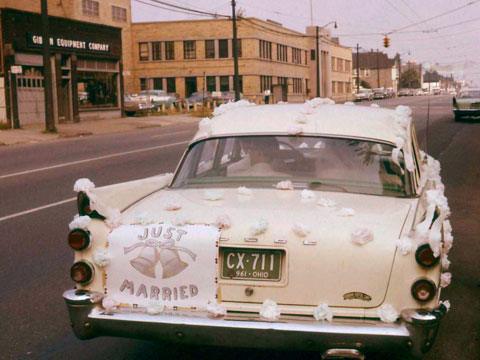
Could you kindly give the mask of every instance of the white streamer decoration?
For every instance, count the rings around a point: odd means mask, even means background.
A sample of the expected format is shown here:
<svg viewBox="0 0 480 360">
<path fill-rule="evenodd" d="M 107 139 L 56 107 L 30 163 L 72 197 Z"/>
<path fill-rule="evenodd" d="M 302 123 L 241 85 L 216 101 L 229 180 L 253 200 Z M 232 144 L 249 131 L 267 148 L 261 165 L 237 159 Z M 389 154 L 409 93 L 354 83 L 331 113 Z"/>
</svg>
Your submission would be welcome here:
<svg viewBox="0 0 480 360">
<path fill-rule="evenodd" d="M 293 190 L 294 188 L 292 182 L 289 180 L 285 180 L 287 181 L 281 181 L 276 185 L 276 189 L 283 190 Z"/>
<path fill-rule="evenodd" d="M 295 222 L 292 229 L 295 234 L 301 237 L 305 237 L 309 235 L 311 232 L 311 231 L 308 225 L 299 222 Z"/>
<path fill-rule="evenodd" d="M 377 314 L 381 320 L 382 321 L 388 323 L 392 323 L 396 321 L 399 315 L 399 314 L 393 306 L 389 304 L 384 304 L 377 309 Z"/>
<path fill-rule="evenodd" d="M 147 308 L 147 313 L 151 315 L 157 315 L 162 314 L 165 310 L 165 305 L 159 302 L 153 301 L 155 302 L 150 303 Z"/>
<path fill-rule="evenodd" d="M 227 314 L 227 310 L 225 305 L 213 302 L 209 302 L 206 309 L 207 309 L 208 314 L 212 316 L 213 317 L 219 317 L 224 316 Z"/>
<path fill-rule="evenodd" d="M 281 313 L 279 308 L 277 304 L 273 301 L 269 299 L 268 299 L 263 302 L 263 303 L 261 307 L 260 314 L 261 317 L 268 320 L 276 320 L 280 317 Z"/>
<path fill-rule="evenodd" d="M 74 217 L 74 218 L 69 224 L 69 228 L 70 230 L 77 229 L 82 229 L 87 230 L 89 225 L 91 222 L 91 218 L 88 216 L 79 216 L 77 213 Z"/>
<path fill-rule="evenodd" d="M 304 189 L 303 191 L 302 189 L 301 195 L 302 199 L 306 199 L 305 200 L 309 199 L 313 199 L 315 198 L 315 194 L 314 192 L 310 190 Z"/>
<path fill-rule="evenodd" d="M 251 196 L 253 194 L 252 190 L 246 187 L 242 186 L 237 189 L 237 194 L 242 195 Z"/>
<path fill-rule="evenodd" d="M 341 208 L 341 209 L 337 211 L 337 216 L 344 217 L 350 217 L 355 215 L 355 211 L 353 209 L 349 208 Z"/>
<path fill-rule="evenodd" d="M 364 245 L 374 240 L 373 234 L 371 230 L 366 228 L 358 228 L 351 233 L 351 238 L 352 242 L 353 242 L 360 245 Z"/>
<path fill-rule="evenodd" d="M 252 222 L 250 227 L 250 231 L 252 235 L 259 235 L 264 233 L 267 229 L 268 225 L 268 221 L 265 219 L 261 218 Z"/>
<path fill-rule="evenodd" d="M 99 248 L 94 252 L 93 256 L 93 260 L 95 264 L 101 267 L 103 267 L 108 266 L 111 262 L 111 256 L 107 248 Z"/>
<path fill-rule="evenodd" d="M 231 218 L 227 215 L 220 215 L 216 218 L 215 225 L 217 226 L 221 229 L 226 229 L 230 228 L 232 223 Z"/>
<path fill-rule="evenodd" d="M 446 272 L 441 274 L 440 282 L 440 286 L 443 288 L 447 287 L 451 282 L 452 275 L 450 272 Z"/>
<path fill-rule="evenodd" d="M 331 310 L 327 304 L 325 303 L 321 303 L 314 309 L 313 314 L 314 318 L 318 321 L 326 320 L 330 322 L 331 322 L 333 318 L 333 314 Z"/>
</svg>

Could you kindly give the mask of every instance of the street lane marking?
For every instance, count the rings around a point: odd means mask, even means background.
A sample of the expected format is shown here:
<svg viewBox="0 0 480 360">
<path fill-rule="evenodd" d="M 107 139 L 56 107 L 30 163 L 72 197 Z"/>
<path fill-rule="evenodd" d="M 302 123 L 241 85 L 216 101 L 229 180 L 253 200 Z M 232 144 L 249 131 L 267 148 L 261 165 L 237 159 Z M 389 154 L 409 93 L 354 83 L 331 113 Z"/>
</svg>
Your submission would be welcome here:
<svg viewBox="0 0 480 360">
<path fill-rule="evenodd" d="M 151 136 L 151 138 L 156 138 L 164 136 L 169 136 L 181 134 L 190 133 L 192 134 L 192 137 L 194 133 L 190 130 L 185 130 L 187 131 L 182 131 L 170 133 L 160 134 Z"/>
<path fill-rule="evenodd" d="M 190 142 L 188 141 L 179 142 L 170 144 L 162 145 L 140 149 L 123 152 L 92 158 L 70 162 L 51 166 L 35 169 L 28 170 L 20 172 L 3 175 L 0 176 L 0 179 L 2 179 L 22 175 L 53 169 L 87 162 L 99 160 L 131 154 L 136 153 L 164 148 L 169 147 L 180 145 L 188 144 Z"/>
<path fill-rule="evenodd" d="M 42 210 L 52 207 L 56 206 L 76 200 L 76 197 L 68 199 L 67 199 L 50 204 L 31 209 L 27 210 L 17 213 L 6 216 L 0 218 L 0 222 L 13 218 L 31 213 Z"/>
</svg>

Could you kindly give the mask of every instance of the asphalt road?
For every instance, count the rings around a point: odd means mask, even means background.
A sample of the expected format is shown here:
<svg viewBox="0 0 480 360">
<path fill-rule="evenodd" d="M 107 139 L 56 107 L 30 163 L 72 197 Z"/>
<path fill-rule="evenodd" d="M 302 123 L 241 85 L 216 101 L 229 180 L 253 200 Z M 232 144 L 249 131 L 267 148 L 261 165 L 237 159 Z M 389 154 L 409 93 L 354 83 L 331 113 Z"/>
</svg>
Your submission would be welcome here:
<svg viewBox="0 0 480 360">
<path fill-rule="evenodd" d="M 99 338 L 86 341 L 79 341 L 71 331 L 65 306 L 60 294 L 74 285 L 68 275 L 74 254 L 66 243 L 68 225 L 76 211 L 72 187 L 76 179 L 87 176 L 98 186 L 142 178 L 173 171 L 196 127 L 190 123 L 161 128 L 145 129 L 129 133 L 111 134 L 42 144 L 0 148 L 0 238 L 3 245 L 0 260 L 0 333 L 0 358 L 11 359 L 213 359 L 312 358 L 312 353 L 287 353 L 242 349 L 225 349 L 173 346 L 156 342 L 111 338 Z M 480 195 L 477 183 L 480 173 L 480 123 L 454 123 L 450 104 L 451 98 L 447 96 L 414 97 L 377 101 L 382 107 L 394 107 L 399 104 L 410 105 L 414 112 L 414 120 L 421 146 L 442 162 L 442 175 L 450 203 L 455 240 L 450 256 L 453 284 L 443 291 L 442 298 L 451 300 L 452 309 L 443 321 L 435 346 L 425 359 L 480 359 L 480 243 L 477 236 L 480 229 L 480 203 L 475 201 Z M 431 117 L 427 126 L 427 111 Z"/>
</svg>

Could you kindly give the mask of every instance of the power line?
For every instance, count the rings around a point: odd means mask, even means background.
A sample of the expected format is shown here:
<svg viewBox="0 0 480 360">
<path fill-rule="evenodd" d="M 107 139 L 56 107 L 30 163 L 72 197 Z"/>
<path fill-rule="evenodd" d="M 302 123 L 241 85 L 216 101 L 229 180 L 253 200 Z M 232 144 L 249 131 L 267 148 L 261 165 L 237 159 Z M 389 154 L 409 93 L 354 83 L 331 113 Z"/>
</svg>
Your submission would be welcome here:
<svg viewBox="0 0 480 360">
<path fill-rule="evenodd" d="M 154 7 L 165 10 L 169 11 L 183 14 L 200 16 L 204 17 L 204 15 L 194 13 L 186 12 L 187 11 L 176 10 L 171 8 L 165 7 L 158 5 L 150 3 L 140 0 L 133 0 L 136 2 L 144 4 L 149 6 Z"/>
<path fill-rule="evenodd" d="M 150 0 L 150 1 L 166 6 L 178 9 L 185 11 L 189 11 L 190 12 L 209 16 L 216 17 L 231 18 L 231 16 L 221 14 L 213 13 L 205 11 L 197 10 L 185 7 L 172 4 L 164 1 L 158 0 Z"/>
</svg>

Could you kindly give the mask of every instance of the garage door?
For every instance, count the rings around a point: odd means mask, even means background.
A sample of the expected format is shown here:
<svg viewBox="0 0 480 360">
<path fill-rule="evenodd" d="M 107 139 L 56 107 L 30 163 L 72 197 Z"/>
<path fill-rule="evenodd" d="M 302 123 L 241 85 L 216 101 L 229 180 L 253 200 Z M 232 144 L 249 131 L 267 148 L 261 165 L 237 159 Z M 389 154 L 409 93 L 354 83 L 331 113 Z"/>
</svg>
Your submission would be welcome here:
<svg viewBox="0 0 480 360">
<path fill-rule="evenodd" d="M 43 82 L 43 76 L 29 76 L 21 75 L 17 77 L 17 93 L 18 105 L 19 121 L 21 126 L 36 123 L 45 123 L 45 102 Z"/>
</svg>

